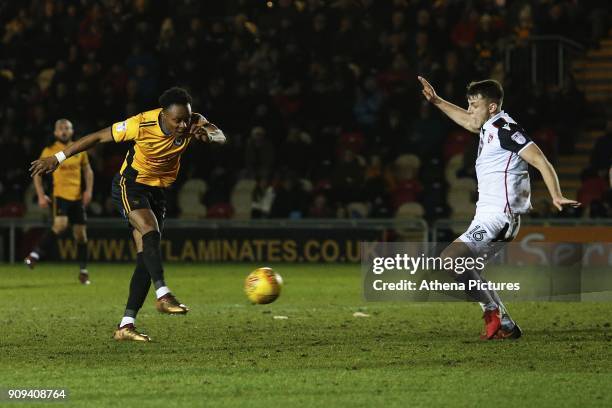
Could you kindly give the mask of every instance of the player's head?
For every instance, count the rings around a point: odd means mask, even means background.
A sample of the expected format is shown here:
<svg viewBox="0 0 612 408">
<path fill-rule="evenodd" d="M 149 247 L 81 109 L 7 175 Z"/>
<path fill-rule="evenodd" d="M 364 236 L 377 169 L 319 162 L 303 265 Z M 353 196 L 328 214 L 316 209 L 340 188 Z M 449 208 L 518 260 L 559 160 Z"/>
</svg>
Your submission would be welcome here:
<svg viewBox="0 0 612 408">
<path fill-rule="evenodd" d="M 173 134 L 183 135 L 187 133 L 191 115 L 191 108 L 192 98 L 185 89 L 178 87 L 173 87 L 163 92 L 159 98 L 159 102 L 162 108 L 161 114 L 163 117 L 165 130 Z"/>
<path fill-rule="evenodd" d="M 61 118 L 63 119 L 58 119 L 55 123 L 54 131 L 54 135 L 57 140 L 63 143 L 67 143 L 72 139 L 74 131 L 73 130 L 73 126 L 71 122 L 67 119 Z"/>
<path fill-rule="evenodd" d="M 468 112 L 473 116 L 476 126 L 480 127 L 492 116 L 500 111 L 503 101 L 504 93 L 502 85 L 498 81 L 491 79 L 481 81 L 471 82 L 467 88 Z"/>
</svg>

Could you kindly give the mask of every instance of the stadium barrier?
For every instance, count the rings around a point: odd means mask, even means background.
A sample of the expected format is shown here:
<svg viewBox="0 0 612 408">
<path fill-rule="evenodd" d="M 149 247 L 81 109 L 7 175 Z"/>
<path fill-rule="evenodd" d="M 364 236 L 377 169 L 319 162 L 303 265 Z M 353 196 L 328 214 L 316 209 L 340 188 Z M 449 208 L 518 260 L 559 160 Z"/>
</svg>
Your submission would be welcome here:
<svg viewBox="0 0 612 408">
<path fill-rule="evenodd" d="M 429 228 L 423 219 L 404 219 L 390 220 L 368 219 L 282 220 L 200 220 L 168 219 L 164 224 L 162 243 L 162 255 L 166 261 L 199 262 L 356 262 L 360 262 L 360 242 L 365 241 L 424 241 L 428 240 Z M 88 220 L 89 254 L 91 262 L 123 262 L 135 260 L 136 250 L 124 219 L 94 219 Z M 48 224 L 40 220 L 0 219 L 0 261 L 13 263 L 26 255 Z M 77 245 L 68 233 L 58 239 L 58 249 L 53 258 L 59 261 L 75 261 L 77 253 Z"/>
<path fill-rule="evenodd" d="M 523 216 L 521 220 L 521 227 L 517 236 L 515 242 L 525 240 L 533 239 L 535 234 L 537 234 L 537 239 L 549 242 L 612 242 L 612 219 L 564 218 L 547 219 L 531 218 Z M 434 242 L 451 242 L 467 229 L 470 224 L 471 220 L 440 219 L 434 222 L 431 226 L 431 240 Z"/>
<path fill-rule="evenodd" d="M 165 221 L 162 248 L 162 254 L 167 261 L 203 262 L 226 261 L 297 262 L 359 262 L 361 241 L 450 242 L 467 229 L 470 220 L 437 220 L 429 226 L 423 219 L 391 219 L 259 220 L 199 220 L 169 219 Z M 515 241 L 527 245 L 533 241 L 566 242 L 612 242 L 612 219 L 531 219 L 524 217 L 519 235 Z M 93 218 L 88 221 L 89 250 L 91 262 L 125 262 L 135 259 L 135 249 L 125 221 L 118 218 Z M 43 231 L 50 224 L 41 220 L 15 219 L 0 219 L 0 262 L 14 263 L 26 255 Z M 54 256 L 57 261 L 73 261 L 76 257 L 76 243 L 67 232 L 58 242 L 58 251 Z"/>
</svg>

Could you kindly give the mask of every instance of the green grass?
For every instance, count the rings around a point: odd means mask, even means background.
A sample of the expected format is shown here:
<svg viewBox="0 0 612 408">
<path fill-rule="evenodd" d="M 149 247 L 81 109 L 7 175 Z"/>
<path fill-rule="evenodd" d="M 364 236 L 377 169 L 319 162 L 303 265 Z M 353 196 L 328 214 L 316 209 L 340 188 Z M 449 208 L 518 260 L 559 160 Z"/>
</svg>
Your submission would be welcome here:
<svg viewBox="0 0 612 408">
<path fill-rule="evenodd" d="M 171 287 L 193 310 L 186 316 L 166 316 L 155 313 L 151 293 L 136 323 L 155 340 L 150 344 L 117 343 L 110 336 L 122 313 L 132 266 L 128 265 L 91 265 L 93 285 L 82 288 L 76 281 L 75 266 L 42 264 L 33 272 L 20 267 L 0 266 L 2 313 L 0 317 L 0 388 L 67 388 L 70 393 L 68 405 L 81 407 L 102 406 L 192 407 L 197 406 L 327 406 L 332 407 L 429 406 L 612 406 L 612 303 L 516 303 L 509 305 L 526 334 L 520 341 L 482 342 L 477 339 L 481 324 L 479 306 L 465 303 L 367 303 L 362 299 L 360 267 L 276 265 L 276 270 L 284 277 L 286 285 L 279 301 L 267 306 L 249 306 L 242 292 L 243 280 L 251 265 L 167 265 L 167 279 Z M 357 310 L 372 315 L 366 318 L 352 317 Z M 288 316 L 287 320 L 273 320 L 274 315 Z"/>
</svg>

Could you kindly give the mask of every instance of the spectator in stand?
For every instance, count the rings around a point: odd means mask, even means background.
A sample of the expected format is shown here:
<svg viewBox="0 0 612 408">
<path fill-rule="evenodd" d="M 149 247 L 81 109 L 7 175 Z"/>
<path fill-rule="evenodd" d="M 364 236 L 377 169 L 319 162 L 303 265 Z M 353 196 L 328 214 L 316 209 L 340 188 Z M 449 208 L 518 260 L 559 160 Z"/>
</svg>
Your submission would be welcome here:
<svg viewBox="0 0 612 408">
<path fill-rule="evenodd" d="M 74 127 L 86 133 L 115 120 L 153 107 L 158 92 L 173 85 L 187 86 L 206 115 L 228 131 L 228 145 L 218 149 L 203 148 L 185 157 L 185 165 L 194 167 L 194 177 L 206 176 L 210 202 L 219 209 L 216 216 L 229 216 L 227 192 L 240 175 L 261 179 L 265 186 L 282 167 L 314 185 L 312 196 L 303 190 L 307 207 L 299 209 L 301 216 L 335 213 L 351 200 L 368 201 L 371 216 L 388 216 L 391 187 L 372 173 L 380 160 L 384 180 L 386 167 L 402 153 L 415 154 L 425 163 L 444 163 L 442 147 L 452 131 L 433 113 L 422 109 L 416 75 L 430 75 L 451 100 L 460 105 L 465 104 L 465 82 L 491 76 L 508 43 L 524 43 L 533 34 L 563 34 L 577 41 L 596 42 L 607 33 L 608 3 L 602 0 L 585 3 L 567 0 L 510 2 L 420 2 L 400 0 L 368 0 L 335 2 L 278 0 L 271 8 L 247 1 L 200 2 L 193 0 L 180 0 L 177 7 L 169 0 L 147 1 L 75 2 L 27 0 L 5 3 L 0 18 L 0 91 L 1 145 L 5 154 L 0 162 L 0 204 L 23 201 L 28 181 L 17 169 L 36 157 L 50 134 L 47 124 L 62 116 L 75 117 Z M 570 80 L 563 90 L 526 87 L 508 97 L 505 105 L 512 106 L 527 130 L 544 115 L 556 117 L 554 129 L 563 154 L 571 151 L 585 115 L 574 110 L 587 104 Z M 126 152 L 121 146 L 92 153 L 92 166 L 98 170 L 114 168 Z M 365 161 L 368 157 L 368 179 L 364 188 Z M 414 180 L 426 187 L 425 174 Z M 104 195 L 93 198 L 104 208 Z M 172 205 L 168 217 L 177 215 Z M 169 203 L 176 201 L 170 193 Z"/>
</svg>

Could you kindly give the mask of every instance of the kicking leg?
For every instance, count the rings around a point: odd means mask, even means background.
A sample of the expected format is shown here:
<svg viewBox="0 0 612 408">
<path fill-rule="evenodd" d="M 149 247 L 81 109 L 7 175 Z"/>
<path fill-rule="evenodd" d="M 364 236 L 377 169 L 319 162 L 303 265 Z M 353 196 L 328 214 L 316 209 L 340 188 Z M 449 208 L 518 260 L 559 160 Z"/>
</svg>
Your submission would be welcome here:
<svg viewBox="0 0 612 408">
<path fill-rule="evenodd" d="M 172 294 L 170 290 L 166 285 L 164 278 L 164 272 L 162 263 L 160 242 L 161 240 L 161 235 L 158 222 L 152 210 L 148 209 L 138 209 L 130 212 L 128 216 L 130 223 L 140 234 L 142 238 L 143 257 L 143 261 L 154 285 L 157 299 L 156 306 L 159 312 L 171 314 L 186 314 L 189 310 L 187 307 L 179 302 Z"/>
<path fill-rule="evenodd" d="M 448 271 L 456 281 L 464 284 L 466 293 L 469 298 L 479 303 L 483 306 L 484 313 L 483 317 L 485 321 L 485 332 L 482 337 L 489 339 L 493 338 L 501 326 L 501 322 L 499 312 L 499 307 L 489 291 L 485 289 L 480 289 L 480 284 L 475 287 L 470 287 L 470 282 L 484 282 L 478 272 L 472 269 L 467 269 L 462 273 L 458 273 L 454 270 Z M 456 259 L 461 258 L 465 259 L 474 258 L 472 251 L 462 240 L 458 239 L 452 243 L 441 253 L 440 257 L 444 260 L 448 258 Z"/>
<path fill-rule="evenodd" d="M 498 293 L 494 289 L 489 289 L 489 293 L 498 306 L 501 314 L 501 329 L 498 334 L 500 338 L 511 338 L 516 339 L 521 337 L 522 333 L 521 329 L 514 321 L 510 316 L 508 311 L 501 299 Z M 485 278 L 481 277 L 484 283 L 489 281 Z M 484 306 L 481 302 L 481 308 L 482 306 L 484 311 Z"/>
</svg>

